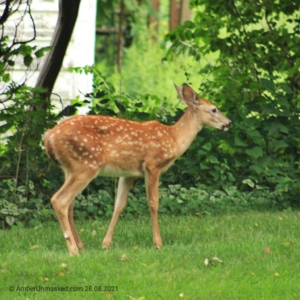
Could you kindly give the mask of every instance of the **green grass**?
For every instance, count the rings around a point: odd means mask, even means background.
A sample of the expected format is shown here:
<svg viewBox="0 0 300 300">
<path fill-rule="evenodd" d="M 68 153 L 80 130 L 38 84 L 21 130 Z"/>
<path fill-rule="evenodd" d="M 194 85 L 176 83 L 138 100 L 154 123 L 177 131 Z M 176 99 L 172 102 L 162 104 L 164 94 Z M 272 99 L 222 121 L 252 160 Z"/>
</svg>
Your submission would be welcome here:
<svg viewBox="0 0 300 300">
<path fill-rule="evenodd" d="M 17 229 L 0 232 L 0 289 L 1 299 L 232 299 L 300 299 L 300 232 L 299 227 L 300 213 L 288 211 L 267 213 L 252 212 L 228 215 L 189 217 L 160 216 L 160 224 L 164 247 L 160 250 L 155 250 L 152 246 L 150 218 L 145 216 L 131 220 L 120 218 L 115 234 L 113 246 L 110 250 L 99 250 L 103 236 L 110 220 L 77 222 L 87 251 L 79 257 L 69 257 L 58 223 L 48 223 L 33 229 Z M 19 287 L 81 287 L 83 291 L 24 292 L 15 290 Z M 86 291 L 99 286 L 117 286 L 118 291 Z M 213 261 L 207 267 L 204 263 L 206 258 L 210 260 L 215 256 L 224 262 Z M 15 291 L 9 291 L 10 286 L 14 287 Z"/>
</svg>

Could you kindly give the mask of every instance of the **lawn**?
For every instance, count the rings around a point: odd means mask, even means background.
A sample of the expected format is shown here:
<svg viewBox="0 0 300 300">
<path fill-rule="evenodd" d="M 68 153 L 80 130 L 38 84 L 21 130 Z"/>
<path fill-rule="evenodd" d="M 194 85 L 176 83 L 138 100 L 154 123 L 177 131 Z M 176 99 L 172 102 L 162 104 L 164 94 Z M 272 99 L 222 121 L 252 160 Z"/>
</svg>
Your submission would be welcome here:
<svg viewBox="0 0 300 300">
<path fill-rule="evenodd" d="M 79 257 L 69 257 L 58 222 L 47 223 L 35 228 L 24 228 L 0 231 L 0 299 L 163 299 L 300 299 L 300 232 L 299 228 L 300 212 L 286 211 L 284 212 L 251 212 L 228 215 L 204 216 L 160 216 L 160 224 L 164 247 L 160 250 L 153 249 L 152 244 L 150 218 L 145 216 L 132 219 L 120 219 L 116 229 L 113 246 L 110 250 L 101 250 L 100 245 L 110 220 L 78 222 L 77 226 L 80 232 L 87 251 Z"/>
</svg>

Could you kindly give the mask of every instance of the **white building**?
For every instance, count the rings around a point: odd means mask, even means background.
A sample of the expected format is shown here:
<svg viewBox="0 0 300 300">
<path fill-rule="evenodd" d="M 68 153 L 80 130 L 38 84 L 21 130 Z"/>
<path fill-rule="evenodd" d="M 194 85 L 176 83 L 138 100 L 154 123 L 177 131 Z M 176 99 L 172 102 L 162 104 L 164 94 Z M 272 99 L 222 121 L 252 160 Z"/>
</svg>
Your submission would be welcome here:
<svg viewBox="0 0 300 300">
<path fill-rule="evenodd" d="M 67 71 L 71 67 L 81 67 L 94 64 L 95 35 L 96 21 L 96 14 L 97 0 L 82 0 L 81 2 L 78 16 L 72 37 L 67 49 L 66 55 L 63 61 L 63 65 L 55 84 L 53 91 L 53 99 L 59 99 L 55 94 L 59 95 L 66 105 L 69 101 L 82 93 L 90 93 L 92 90 L 92 76 L 82 75 Z M 36 45 L 39 47 L 49 46 L 53 35 L 57 20 L 59 0 L 32 0 L 31 10 L 36 29 L 36 39 L 30 43 L 31 46 Z M 28 86 L 35 86 L 37 78 L 43 62 L 43 57 L 37 70 L 32 74 L 27 82 Z M 13 79 L 20 80 L 24 74 L 24 68 L 15 68 L 13 75 Z M 23 29 L 25 34 L 33 31 L 27 21 L 28 27 Z"/>
</svg>

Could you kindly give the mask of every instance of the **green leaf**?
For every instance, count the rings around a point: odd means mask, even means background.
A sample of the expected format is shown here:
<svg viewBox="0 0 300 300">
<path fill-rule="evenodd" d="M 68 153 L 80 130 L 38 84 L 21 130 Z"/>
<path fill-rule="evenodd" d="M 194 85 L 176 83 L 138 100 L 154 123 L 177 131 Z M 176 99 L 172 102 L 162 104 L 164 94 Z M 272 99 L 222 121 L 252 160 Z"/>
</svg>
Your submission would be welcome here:
<svg viewBox="0 0 300 300">
<path fill-rule="evenodd" d="M 0 211 L 2 215 L 3 214 L 8 214 L 9 212 L 7 208 L 5 208 Z"/>
<path fill-rule="evenodd" d="M 251 149 L 246 149 L 245 152 L 250 156 L 254 158 L 259 158 L 257 157 L 263 156 L 263 152 L 261 148 L 257 146 Z"/>
<path fill-rule="evenodd" d="M 45 47 L 41 48 L 34 53 L 37 58 L 40 58 L 44 56 L 46 54 L 44 53 L 51 50 L 51 47 L 49 46 L 47 47 Z"/>
<path fill-rule="evenodd" d="M 274 82 L 268 79 L 263 79 L 265 78 L 261 79 L 262 83 L 266 89 L 268 91 L 272 94 L 275 93 L 275 87 Z"/>
<path fill-rule="evenodd" d="M 6 73 L 8 74 L 4 74 L 2 77 L 3 81 L 7 83 L 11 81 L 11 79 L 10 74 Z"/>
<path fill-rule="evenodd" d="M 21 193 L 25 193 L 26 191 L 26 187 L 24 186 L 19 186 L 17 189 L 17 191 Z"/>
<path fill-rule="evenodd" d="M 286 98 L 284 97 L 279 96 L 277 99 L 280 104 L 281 105 L 288 109 L 290 108 L 290 105 Z"/>
<path fill-rule="evenodd" d="M 203 144 L 202 148 L 206 150 L 207 152 L 211 150 L 212 146 L 213 145 L 209 142 L 206 142 L 208 143 Z"/>
<path fill-rule="evenodd" d="M 249 117 L 251 118 L 244 118 L 244 124 L 249 127 L 251 127 L 255 125 L 257 121 L 258 120 L 254 117 Z"/>
<path fill-rule="evenodd" d="M 216 156 L 211 155 L 206 159 L 210 162 L 216 164 L 219 162 Z"/>
<path fill-rule="evenodd" d="M 237 136 L 235 136 L 234 141 L 236 146 L 243 147 L 249 146 L 248 145 L 248 144 L 244 142 Z"/>
<path fill-rule="evenodd" d="M 200 163 L 200 169 L 202 170 L 206 170 L 210 169 L 206 164 L 202 163 Z"/>
<path fill-rule="evenodd" d="M 276 148 L 276 149 L 281 148 L 285 148 L 289 146 L 288 144 L 282 141 L 276 141 L 276 140 L 272 142 L 272 146 Z"/>
<path fill-rule="evenodd" d="M 0 125 L 0 132 L 1 134 L 5 134 L 8 130 L 10 130 L 13 125 L 12 123 L 10 123 L 6 124 Z"/>
<path fill-rule="evenodd" d="M 87 206 L 88 205 L 88 201 L 85 199 L 84 199 L 80 202 L 81 206 Z"/>
<path fill-rule="evenodd" d="M 119 111 L 123 113 L 126 112 L 126 107 L 125 109 L 124 105 L 121 104 L 120 101 L 116 100 L 115 103 L 115 104 L 119 110 Z"/>
<path fill-rule="evenodd" d="M 11 60 L 8 60 L 7 62 L 9 66 L 14 66 L 15 64 L 15 62 Z"/>
<path fill-rule="evenodd" d="M 24 56 L 31 55 L 33 48 L 33 47 L 23 44 L 22 44 L 19 49 L 19 53 L 23 55 Z"/>
<path fill-rule="evenodd" d="M 184 24 L 184 26 L 191 29 L 195 28 L 195 24 L 191 21 L 187 20 L 189 21 L 185 21 Z"/>
<path fill-rule="evenodd" d="M 12 216 L 7 216 L 5 219 L 7 224 L 11 226 L 14 224 L 15 220 L 16 219 Z"/>
<path fill-rule="evenodd" d="M 256 187 L 255 186 L 255 183 L 250 179 L 246 179 L 242 181 L 242 183 L 246 184 L 252 188 Z"/>
<path fill-rule="evenodd" d="M 24 56 L 24 57 L 23 61 L 25 66 L 29 67 L 31 64 L 33 60 L 32 56 L 31 55 L 28 55 Z"/>
</svg>

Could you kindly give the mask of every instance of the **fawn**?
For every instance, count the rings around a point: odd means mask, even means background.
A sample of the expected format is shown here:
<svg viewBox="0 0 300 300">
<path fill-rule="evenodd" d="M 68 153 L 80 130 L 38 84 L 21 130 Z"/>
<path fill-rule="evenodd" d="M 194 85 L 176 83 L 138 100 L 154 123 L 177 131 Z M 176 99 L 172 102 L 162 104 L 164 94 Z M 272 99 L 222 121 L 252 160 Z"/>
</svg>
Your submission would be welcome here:
<svg viewBox="0 0 300 300">
<path fill-rule="evenodd" d="M 162 247 L 162 241 L 159 229 L 158 218 L 159 191 L 158 187 L 160 175 L 168 170 L 178 157 L 186 151 L 202 127 L 206 125 L 225 131 L 231 126 L 232 122 L 221 113 L 215 106 L 205 99 L 201 99 L 189 85 L 183 84 L 182 88 L 174 85 L 181 101 L 187 105 L 186 111 L 175 124 L 170 126 L 164 125 L 156 121 L 138 122 L 113 117 L 93 115 L 84 115 L 74 116 L 60 122 L 53 128 L 47 131 L 44 136 L 44 143 L 47 154 L 51 159 L 59 164 L 63 170 L 65 177 L 65 181 L 61 188 L 54 194 L 51 201 L 60 223 L 68 249 L 71 255 L 78 254 L 79 250 L 84 250 L 83 244 L 76 230 L 73 217 L 74 199 L 78 193 L 85 189 L 92 179 L 98 176 L 119 177 L 118 187 L 114 207 L 113 215 L 106 235 L 102 243 L 102 247 L 107 249 L 111 246 L 114 230 L 119 216 L 125 207 L 129 190 L 137 178 L 145 177 L 146 187 L 152 222 L 154 246 L 158 248 Z"/>
</svg>

